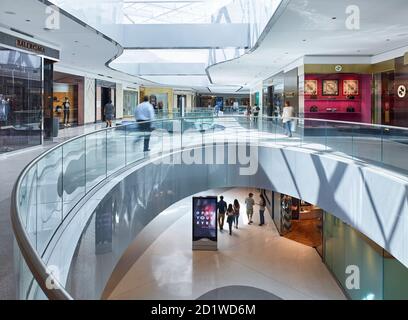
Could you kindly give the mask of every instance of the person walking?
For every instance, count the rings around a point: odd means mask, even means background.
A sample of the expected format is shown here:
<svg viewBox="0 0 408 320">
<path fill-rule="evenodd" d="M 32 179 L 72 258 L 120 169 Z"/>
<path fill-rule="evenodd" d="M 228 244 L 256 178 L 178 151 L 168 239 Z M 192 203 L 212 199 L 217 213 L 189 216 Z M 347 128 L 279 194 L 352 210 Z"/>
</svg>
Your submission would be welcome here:
<svg viewBox="0 0 408 320">
<path fill-rule="evenodd" d="M 289 101 L 287 101 L 285 102 L 285 106 L 283 109 L 282 118 L 282 122 L 285 128 L 286 134 L 288 137 L 292 137 L 292 123 L 294 115 L 294 108 L 291 106 Z"/>
<path fill-rule="evenodd" d="M 248 219 L 248 224 L 252 224 L 253 223 L 252 219 L 253 213 L 253 208 L 255 204 L 255 202 L 253 198 L 253 193 L 249 193 L 249 195 L 246 199 L 245 202 L 246 206 L 246 210 Z"/>
<path fill-rule="evenodd" d="M 259 212 L 260 218 L 260 222 L 259 226 L 261 226 L 265 224 L 264 211 L 265 213 L 266 205 L 266 201 L 263 195 L 264 194 L 260 194 Z"/>
<path fill-rule="evenodd" d="M 238 228 L 238 225 L 240 213 L 240 205 L 237 199 L 235 199 L 234 202 L 233 206 L 234 212 L 234 216 L 235 228 L 239 229 Z"/>
<path fill-rule="evenodd" d="M 109 100 L 109 101 L 104 107 L 104 113 L 106 124 L 106 128 L 111 127 L 112 127 L 112 121 L 114 118 L 114 105 L 113 105 L 111 100 Z"/>
<path fill-rule="evenodd" d="M 224 196 L 220 196 L 220 200 L 217 204 L 218 216 L 218 222 L 220 230 L 221 232 L 223 229 L 225 219 L 225 215 L 227 208 L 227 204 L 224 200 Z"/>
<path fill-rule="evenodd" d="M 68 97 L 65 97 L 65 102 L 61 105 L 63 105 L 63 119 L 64 127 L 70 126 L 69 122 L 70 106 L 71 108 L 70 102 Z"/>
<path fill-rule="evenodd" d="M 144 133 L 144 152 L 146 152 L 150 151 L 149 144 L 150 146 L 150 133 L 152 128 L 151 125 L 151 121 L 153 121 L 155 117 L 155 113 L 152 104 L 150 104 L 148 96 L 144 96 L 144 101 L 135 108 L 135 117 L 136 121 L 139 125 L 140 130 Z"/>
<path fill-rule="evenodd" d="M 259 106 L 255 106 L 253 112 L 254 124 L 258 124 L 258 119 L 260 111 L 260 107 Z"/>
<path fill-rule="evenodd" d="M 234 212 L 232 204 L 229 204 L 227 210 L 227 222 L 229 226 L 229 235 L 232 235 L 232 227 L 234 220 Z"/>
<path fill-rule="evenodd" d="M 248 120 L 250 120 L 252 112 L 252 109 L 250 105 L 248 105 L 246 109 L 246 115 L 248 118 Z"/>
</svg>

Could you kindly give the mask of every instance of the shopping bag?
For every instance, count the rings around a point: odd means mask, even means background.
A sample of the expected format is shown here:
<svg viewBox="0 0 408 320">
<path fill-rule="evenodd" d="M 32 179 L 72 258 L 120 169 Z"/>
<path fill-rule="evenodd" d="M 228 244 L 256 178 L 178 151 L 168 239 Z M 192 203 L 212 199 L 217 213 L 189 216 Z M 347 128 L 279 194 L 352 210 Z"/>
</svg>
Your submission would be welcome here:
<svg viewBox="0 0 408 320">
<path fill-rule="evenodd" d="M 297 126 L 297 120 L 292 120 L 291 123 L 291 130 L 292 132 L 296 132 Z"/>
</svg>

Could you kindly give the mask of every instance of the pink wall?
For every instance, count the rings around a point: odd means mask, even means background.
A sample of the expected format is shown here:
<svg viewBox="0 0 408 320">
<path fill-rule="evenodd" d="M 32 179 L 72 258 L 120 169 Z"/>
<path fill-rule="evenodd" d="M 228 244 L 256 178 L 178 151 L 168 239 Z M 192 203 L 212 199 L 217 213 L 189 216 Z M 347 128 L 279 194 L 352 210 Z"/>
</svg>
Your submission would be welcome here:
<svg viewBox="0 0 408 320">
<path fill-rule="evenodd" d="M 372 76 L 370 75 L 352 74 L 310 74 L 305 76 L 305 80 L 317 80 L 317 99 L 311 99 L 311 96 L 305 95 L 305 118 L 311 118 L 335 120 L 358 122 L 371 123 L 371 96 Z M 347 99 L 347 96 L 343 95 L 343 80 L 359 80 L 359 95 L 356 95 L 354 100 Z M 323 96 L 323 80 L 339 80 L 339 96 Z M 355 113 L 347 113 L 347 108 L 352 106 L 355 110 Z M 318 108 L 318 112 L 310 112 L 310 107 L 315 106 Z M 335 108 L 337 112 L 330 112 L 326 111 L 326 108 Z"/>
</svg>

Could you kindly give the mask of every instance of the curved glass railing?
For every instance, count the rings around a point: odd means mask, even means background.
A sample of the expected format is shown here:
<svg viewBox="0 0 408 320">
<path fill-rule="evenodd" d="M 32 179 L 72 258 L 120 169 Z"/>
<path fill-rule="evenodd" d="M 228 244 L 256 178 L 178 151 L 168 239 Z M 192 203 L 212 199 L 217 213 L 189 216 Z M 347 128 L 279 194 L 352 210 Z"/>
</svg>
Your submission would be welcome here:
<svg viewBox="0 0 408 320">
<path fill-rule="evenodd" d="M 75 212 L 74 208 L 88 195 L 109 178 L 155 155 L 165 154 L 172 151 L 215 142 L 218 137 L 244 138 L 252 143 L 263 144 L 292 148 L 300 148 L 316 152 L 365 162 L 380 166 L 400 174 L 407 174 L 408 167 L 408 129 L 403 128 L 324 120 L 292 118 L 293 137 L 288 137 L 280 119 L 267 117 L 256 119 L 243 116 L 227 116 L 223 117 L 192 117 L 156 120 L 151 122 L 153 132 L 144 132 L 138 124 L 133 123 L 97 131 L 71 139 L 51 149 L 30 163 L 23 171 L 17 181 L 13 191 L 11 217 L 19 251 L 17 257 L 18 299 L 71 299 L 71 294 L 57 280 L 47 258 L 53 242 L 58 241 L 58 234 L 64 231 L 64 226 Z M 150 136 L 150 151 L 144 152 L 143 148 L 144 140 Z"/>
</svg>

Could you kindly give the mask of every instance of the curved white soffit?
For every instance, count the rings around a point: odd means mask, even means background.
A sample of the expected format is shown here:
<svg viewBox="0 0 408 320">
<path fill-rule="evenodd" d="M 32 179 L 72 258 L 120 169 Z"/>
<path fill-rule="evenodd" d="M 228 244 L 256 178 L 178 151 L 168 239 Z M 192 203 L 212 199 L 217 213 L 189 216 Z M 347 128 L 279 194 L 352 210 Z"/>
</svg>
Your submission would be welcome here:
<svg viewBox="0 0 408 320">
<path fill-rule="evenodd" d="M 223 65 L 227 65 L 231 62 L 235 61 L 239 61 L 243 58 L 250 55 L 260 48 L 266 37 L 272 28 L 274 24 L 275 24 L 286 9 L 289 4 L 291 0 L 282 0 L 278 7 L 264 29 L 261 34 L 254 46 L 249 50 L 245 53 L 238 57 L 220 62 L 211 65 L 206 68 L 206 73 L 209 79 L 211 84 L 217 84 L 217 82 L 214 82 L 211 76 L 211 70 L 219 66 Z M 235 83 L 221 81 L 219 85 L 226 84 L 241 86 L 245 84 L 241 82 Z"/>
<path fill-rule="evenodd" d="M 348 4 L 340 1 L 330 3 L 326 0 L 315 0 L 311 1 L 299 0 L 291 0 L 286 3 L 284 11 L 276 12 L 269 25 L 268 33 L 259 47 L 244 55 L 239 58 L 214 65 L 208 68 L 208 72 L 214 82 L 219 83 L 227 82 L 233 84 L 243 83 L 247 86 L 252 86 L 283 70 L 305 56 L 359 57 L 374 57 L 403 47 L 408 44 L 408 26 L 406 22 L 406 9 L 408 4 L 406 0 L 395 0 L 391 2 L 377 3 L 374 7 L 371 0 L 355 0 L 352 4 L 360 9 L 360 29 L 353 30 L 346 27 Z M 377 19 L 380 15 L 385 19 Z M 384 60 L 390 59 L 385 55 Z M 382 14 L 387 11 L 387 15 Z"/>
<path fill-rule="evenodd" d="M 59 64 L 63 67 L 101 76 L 111 78 L 114 80 L 143 83 L 151 83 L 150 81 L 116 70 L 110 68 L 109 64 L 112 60 L 121 55 L 124 49 L 121 45 L 112 39 L 78 19 L 63 9 L 59 8 L 59 28 L 51 30 L 45 30 L 46 20 L 48 16 L 47 9 L 48 6 L 56 7 L 53 3 L 47 0 L 1 0 L 3 6 L 16 14 L 10 15 L 5 14 L 1 15 L 1 22 L 6 25 L 35 39 L 55 44 L 59 47 L 61 56 Z"/>
</svg>

